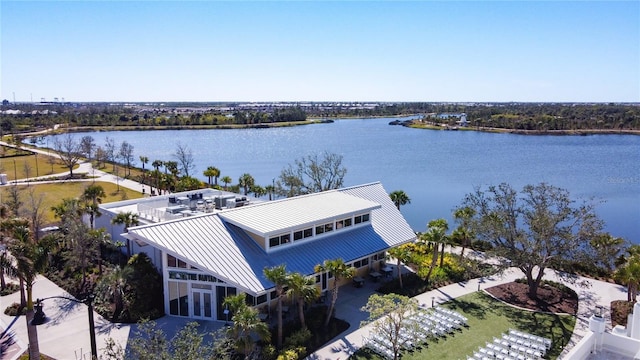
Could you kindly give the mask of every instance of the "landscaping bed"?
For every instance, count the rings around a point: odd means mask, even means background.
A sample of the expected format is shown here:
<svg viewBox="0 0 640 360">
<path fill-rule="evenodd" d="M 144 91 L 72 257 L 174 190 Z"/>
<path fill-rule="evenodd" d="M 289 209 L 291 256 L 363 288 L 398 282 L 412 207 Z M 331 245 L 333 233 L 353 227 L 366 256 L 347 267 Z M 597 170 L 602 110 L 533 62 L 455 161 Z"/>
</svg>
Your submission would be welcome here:
<svg viewBox="0 0 640 360">
<path fill-rule="evenodd" d="M 576 293 L 570 289 L 560 284 L 546 283 L 542 283 L 538 290 L 538 299 L 531 299 L 528 295 L 528 284 L 518 281 L 492 287 L 486 289 L 486 291 L 496 298 L 509 304 L 522 308 L 543 312 L 569 314 L 576 314 L 578 309 L 578 297 Z"/>
</svg>

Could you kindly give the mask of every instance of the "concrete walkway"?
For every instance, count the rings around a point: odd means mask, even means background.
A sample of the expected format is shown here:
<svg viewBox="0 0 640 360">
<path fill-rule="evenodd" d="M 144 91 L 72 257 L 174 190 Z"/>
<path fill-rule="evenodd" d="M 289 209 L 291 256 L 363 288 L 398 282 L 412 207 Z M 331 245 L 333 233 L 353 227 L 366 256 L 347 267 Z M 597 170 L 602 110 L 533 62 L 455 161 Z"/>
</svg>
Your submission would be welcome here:
<svg viewBox="0 0 640 360">
<path fill-rule="evenodd" d="M 371 330 L 370 325 L 360 328 L 361 321 L 367 319 L 367 313 L 360 311 L 379 284 L 366 284 L 364 288 L 358 289 L 347 286 L 341 288 L 336 306 L 336 317 L 346 320 L 351 325 L 347 332 L 333 339 L 325 346 L 309 356 L 308 359 L 315 360 L 331 360 L 346 359 L 355 351 L 363 346 L 363 337 L 367 336 Z M 626 287 L 614 284 L 582 277 L 574 277 L 574 284 L 567 284 L 579 295 L 579 304 L 576 324 L 572 338 L 559 357 L 560 359 L 588 332 L 588 320 L 598 305 L 603 306 L 609 330 L 611 326 L 609 309 L 611 300 L 626 300 Z M 420 294 L 415 297 L 419 304 L 429 307 L 433 304 L 437 305 L 452 299 L 494 286 L 510 282 L 523 277 L 522 271 L 512 268 L 500 276 L 473 279 L 466 282 L 453 284 Z M 545 279 L 559 281 L 553 270 L 547 270 Z"/>
</svg>

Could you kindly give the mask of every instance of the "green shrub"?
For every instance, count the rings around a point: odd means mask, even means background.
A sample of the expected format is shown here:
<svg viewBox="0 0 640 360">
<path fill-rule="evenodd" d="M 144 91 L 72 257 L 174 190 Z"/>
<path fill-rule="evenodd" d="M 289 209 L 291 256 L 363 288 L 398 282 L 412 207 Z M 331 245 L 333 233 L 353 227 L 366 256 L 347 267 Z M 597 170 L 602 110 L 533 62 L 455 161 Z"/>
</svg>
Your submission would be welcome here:
<svg viewBox="0 0 640 360">
<path fill-rule="evenodd" d="M 12 316 L 25 315 L 26 313 L 26 308 L 22 307 L 21 304 L 17 303 L 14 302 L 14 303 L 7 307 L 4 311 L 5 315 Z"/>
<path fill-rule="evenodd" d="M 12 283 L 8 283 L 5 289 L 0 291 L 0 296 L 4 296 L 12 294 L 18 291 L 19 291 L 20 288 L 18 284 Z"/>
</svg>

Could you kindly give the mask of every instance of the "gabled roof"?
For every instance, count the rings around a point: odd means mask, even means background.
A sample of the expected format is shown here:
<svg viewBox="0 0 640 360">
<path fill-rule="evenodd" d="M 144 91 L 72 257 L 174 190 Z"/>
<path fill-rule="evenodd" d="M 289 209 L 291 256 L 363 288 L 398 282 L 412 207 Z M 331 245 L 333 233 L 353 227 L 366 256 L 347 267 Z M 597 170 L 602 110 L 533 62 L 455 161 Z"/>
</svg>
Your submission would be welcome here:
<svg viewBox="0 0 640 360">
<path fill-rule="evenodd" d="M 220 212 L 219 216 L 227 222 L 262 236 L 268 236 L 295 228 L 300 228 L 306 225 L 318 224 L 340 216 L 345 216 L 367 212 L 380 207 L 380 204 L 336 190 L 333 190 L 258 204 L 253 206 L 236 208 Z"/>
<path fill-rule="evenodd" d="M 225 214 L 242 210 L 255 215 L 251 207 L 241 208 L 231 211 L 192 217 L 156 224 L 134 227 L 129 229 L 128 237 L 141 240 L 163 250 L 206 272 L 238 287 L 252 294 L 260 294 L 274 285 L 263 276 L 263 268 L 286 264 L 287 271 L 298 272 L 309 275 L 314 273 L 313 267 L 328 259 L 341 258 L 347 262 L 414 240 L 415 234 L 397 209 L 380 183 L 365 185 L 320 193 L 305 197 L 304 202 L 325 202 L 324 196 L 331 200 L 337 199 L 353 201 L 356 205 L 348 209 L 364 209 L 363 204 L 373 207 L 370 224 L 356 227 L 350 230 L 338 231 L 329 236 L 306 241 L 267 254 L 244 230 L 225 220 Z M 281 210 L 293 218 L 304 214 Z M 233 216 L 247 221 L 252 220 L 247 215 L 242 214 Z M 278 204 L 295 204 L 295 201 L 282 201 Z M 308 211 L 315 211 L 314 206 Z"/>
</svg>

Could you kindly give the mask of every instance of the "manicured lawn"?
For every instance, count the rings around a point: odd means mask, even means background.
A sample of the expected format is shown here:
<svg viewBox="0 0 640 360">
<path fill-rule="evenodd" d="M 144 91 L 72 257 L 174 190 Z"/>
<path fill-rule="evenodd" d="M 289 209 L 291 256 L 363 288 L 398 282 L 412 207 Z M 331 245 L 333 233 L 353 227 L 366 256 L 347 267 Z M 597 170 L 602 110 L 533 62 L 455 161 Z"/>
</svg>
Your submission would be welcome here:
<svg viewBox="0 0 640 360">
<path fill-rule="evenodd" d="M 60 160 L 41 154 L 35 155 L 34 153 L 24 152 L 30 154 L 28 155 L 10 156 L 14 154 L 16 149 L 7 148 L 3 147 L 5 152 L 4 156 L 0 156 L 0 173 L 6 173 L 9 181 L 15 180 L 17 174 L 17 179 L 23 179 L 27 177 L 45 176 L 67 172 L 68 168 L 65 167 Z"/>
<path fill-rule="evenodd" d="M 21 195 L 21 199 L 24 204 L 30 203 L 29 198 L 29 188 L 33 188 L 36 200 L 42 194 L 43 196 L 42 209 L 45 209 L 45 223 L 51 223 L 57 221 L 54 217 L 51 207 L 58 205 L 65 198 L 75 198 L 81 196 L 85 188 L 93 183 L 90 181 L 78 182 L 50 183 L 42 184 L 33 183 L 29 186 L 19 185 L 19 190 Z M 120 191 L 117 193 L 117 185 L 112 183 L 102 182 L 95 182 L 95 184 L 102 186 L 107 196 L 101 201 L 104 203 L 128 199 L 141 198 L 143 194 L 120 186 Z M 1 194 L 3 199 L 7 198 L 10 185 L 5 185 L 1 190 Z"/>
<path fill-rule="evenodd" d="M 547 354 L 546 359 L 556 359 L 571 336 L 575 325 L 575 317 L 567 315 L 563 316 L 537 313 L 517 309 L 499 302 L 482 292 L 477 292 L 454 299 L 442 305 L 443 306 L 459 312 L 468 318 L 469 327 L 454 335 L 438 341 L 428 341 L 428 347 L 419 352 L 409 353 L 403 353 L 403 359 L 465 359 L 495 337 L 499 337 L 511 328 L 551 339 L 553 343 L 552 348 Z M 359 351 L 350 359 L 382 359 L 376 355 L 370 352 Z"/>
</svg>

